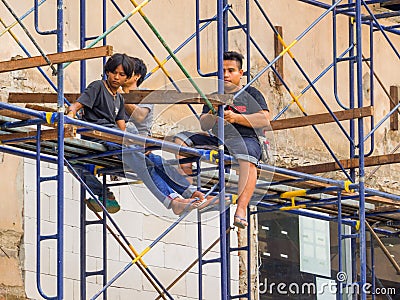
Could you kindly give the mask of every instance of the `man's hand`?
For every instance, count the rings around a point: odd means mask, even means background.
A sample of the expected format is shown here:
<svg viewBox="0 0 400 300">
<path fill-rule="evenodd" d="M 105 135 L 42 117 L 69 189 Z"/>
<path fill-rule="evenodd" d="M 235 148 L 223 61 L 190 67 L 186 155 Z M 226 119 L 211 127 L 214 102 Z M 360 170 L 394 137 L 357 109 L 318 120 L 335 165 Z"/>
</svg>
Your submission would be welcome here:
<svg viewBox="0 0 400 300">
<path fill-rule="evenodd" d="M 226 110 L 225 112 L 224 110 L 224 119 L 225 121 L 230 123 L 232 124 L 236 123 L 237 117 L 239 115 L 230 110 Z"/>
</svg>

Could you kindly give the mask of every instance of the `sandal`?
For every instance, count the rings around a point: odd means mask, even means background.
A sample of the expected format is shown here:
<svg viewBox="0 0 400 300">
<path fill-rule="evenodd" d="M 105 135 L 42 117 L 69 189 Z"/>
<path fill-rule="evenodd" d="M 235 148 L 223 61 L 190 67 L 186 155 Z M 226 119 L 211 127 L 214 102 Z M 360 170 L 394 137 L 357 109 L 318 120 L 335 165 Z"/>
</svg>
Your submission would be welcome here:
<svg viewBox="0 0 400 300">
<path fill-rule="evenodd" d="M 233 225 L 239 228 L 244 229 L 248 226 L 248 223 L 246 218 L 243 218 L 237 215 L 234 215 L 234 221 Z"/>
</svg>

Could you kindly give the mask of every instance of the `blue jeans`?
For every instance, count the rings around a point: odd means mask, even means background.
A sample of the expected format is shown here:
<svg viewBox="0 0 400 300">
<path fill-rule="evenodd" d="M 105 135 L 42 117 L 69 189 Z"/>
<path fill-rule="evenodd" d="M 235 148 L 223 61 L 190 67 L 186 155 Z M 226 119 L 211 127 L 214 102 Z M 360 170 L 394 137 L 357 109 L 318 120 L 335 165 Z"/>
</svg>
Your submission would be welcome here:
<svg viewBox="0 0 400 300">
<path fill-rule="evenodd" d="M 136 173 L 147 187 L 159 201 L 163 203 L 165 207 L 169 208 L 171 200 L 181 195 L 185 198 L 190 198 L 192 194 L 196 191 L 196 187 L 192 186 L 183 175 L 182 175 L 172 166 L 168 165 L 164 159 L 160 156 L 152 153 L 145 155 L 142 151 L 132 151 L 123 154 L 123 163 Z"/>
<path fill-rule="evenodd" d="M 123 150 L 121 155 L 117 155 L 122 159 L 124 165 L 128 166 L 130 170 L 136 173 L 146 186 L 159 201 L 163 203 L 166 208 L 170 208 L 170 204 L 173 199 L 181 195 L 185 198 L 190 198 L 192 194 L 196 191 L 196 187 L 192 186 L 183 175 L 182 175 L 172 166 L 168 165 L 162 157 L 151 153 L 146 156 L 142 149 L 134 150 L 135 146 L 127 147 L 128 151 L 124 152 Z M 87 185 L 95 195 L 102 196 L 103 189 L 103 185 L 96 176 L 85 167 L 76 165 L 76 167 L 83 171 L 83 176 Z M 116 144 L 110 145 L 110 144 L 100 140 L 94 140 L 106 146 L 109 151 L 122 149 L 122 147 Z M 113 193 L 107 188 L 107 197 L 114 197 Z"/>
</svg>

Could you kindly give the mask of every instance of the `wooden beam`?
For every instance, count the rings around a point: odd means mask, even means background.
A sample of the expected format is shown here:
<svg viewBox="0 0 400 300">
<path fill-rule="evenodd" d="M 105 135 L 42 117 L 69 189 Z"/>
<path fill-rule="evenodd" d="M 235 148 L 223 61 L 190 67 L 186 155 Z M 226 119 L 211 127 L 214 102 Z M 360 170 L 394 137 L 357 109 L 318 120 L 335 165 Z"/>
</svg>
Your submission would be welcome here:
<svg viewBox="0 0 400 300">
<path fill-rule="evenodd" d="M 0 116 L 11 118 L 19 120 L 26 120 L 34 118 L 35 117 L 22 113 L 5 109 L 0 109 Z"/>
<path fill-rule="evenodd" d="M 125 104 L 151 103 L 152 104 L 203 104 L 206 102 L 196 93 L 187 93 L 183 92 L 181 93 L 171 90 L 155 90 L 157 91 L 149 90 L 136 90 L 124 95 Z M 57 93 L 9 93 L 8 103 L 33 103 L 38 104 L 53 103 L 57 103 Z M 232 95 L 214 94 L 206 95 L 209 101 L 214 105 L 228 104 L 232 103 Z M 64 95 L 67 100 L 71 102 L 75 102 L 79 98 L 80 94 L 73 93 L 75 94 L 66 94 Z"/>
<path fill-rule="evenodd" d="M 51 54 L 47 55 L 52 64 L 56 64 L 75 61 L 103 57 L 112 55 L 113 50 L 112 46 L 102 46 L 86 49 L 82 49 Z M 24 58 L 20 59 L 0 62 L 0 73 L 5 72 L 24 69 L 31 68 L 48 65 L 45 59 L 41 56 L 36 56 L 34 57 Z"/>
<path fill-rule="evenodd" d="M 293 128 L 302 127 L 312 125 L 322 124 L 327 123 L 334 122 L 333 117 L 328 113 L 322 113 L 324 114 L 319 114 L 300 117 L 291 118 L 279 120 L 271 121 L 271 126 L 273 130 L 279 130 Z M 341 111 L 333 112 L 339 121 L 359 118 L 373 116 L 374 108 L 371 106 L 368 107 L 358 108 Z"/>
<path fill-rule="evenodd" d="M 148 103 L 155 104 L 205 104 L 205 100 L 197 93 L 183 92 L 182 93 L 172 90 L 136 90 L 124 95 L 125 103 L 128 104 Z M 221 104 L 231 104 L 233 100 L 233 96 L 226 94 L 209 94 L 205 96 L 211 103 L 216 105 Z"/>
<path fill-rule="evenodd" d="M 14 144 L 32 142 L 36 141 L 36 137 L 37 131 L 28 131 L 26 132 L 22 132 L 6 134 L 0 134 L 0 140 L 2 144 Z M 52 140 L 57 140 L 58 134 L 57 129 L 50 129 L 41 131 L 41 141 Z M 64 138 L 76 137 L 76 129 L 74 126 L 70 126 L 66 125 L 64 131 Z M 24 139 L 21 141 L 16 141 L 16 139 Z"/>
<path fill-rule="evenodd" d="M 283 50 L 283 46 L 276 35 L 274 35 L 274 49 L 275 57 L 279 56 L 280 54 Z M 280 58 L 275 64 L 275 68 L 282 78 L 284 78 L 283 68 L 284 66 L 284 62 L 283 58 Z M 282 38 L 283 40 L 283 27 L 281 26 L 275 26 L 275 28 L 279 34 Z M 275 73 L 274 74 L 275 82 L 278 86 L 282 85 L 282 84 L 281 80 L 277 77 Z"/>
<path fill-rule="evenodd" d="M 313 165 L 296 167 L 291 169 L 299 172 L 311 174 L 322 173 L 333 171 L 340 170 L 339 165 L 335 162 L 331 162 L 327 163 Z M 396 153 L 394 154 L 389 154 L 376 156 L 366 157 L 364 159 L 366 167 L 396 163 L 400 163 L 400 153 Z M 359 167 L 359 160 L 356 158 L 352 158 L 354 159 L 340 160 L 340 162 L 345 169 L 355 168 Z"/>
<path fill-rule="evenodd" d="M 42 111 L 47 112 L 57 112 L 57 110 L 52 108 L 40 105 L 32 104 L 26 104 L 25 107 L 26 108 L 34 110 Z"/>
<path fill-rule="evenodd" d="M 52 104 L 57 103 L 57 94 L 55 93 L 27 93 L 11 92 L 13 93 L 9 93 L 8 103 L 22 103 L 43 104 Z M 72 103 L 76 101 L 78 99 L 81 94 L 77 93 L 67 93 L 63 95 L 68 101 Z"/>
<path fill-rule="evenodd" d="M 399 102 L 399 87 L 397 86 L 390 86 L 390 95 L 394 102 L 390 101 L 390 110 L 391 112 L 394 108 Z M 390 130 L 397 131 L 398 129 L 398 111 L 395 111 L 394 113 L 390 115 Z"/>
</svg>

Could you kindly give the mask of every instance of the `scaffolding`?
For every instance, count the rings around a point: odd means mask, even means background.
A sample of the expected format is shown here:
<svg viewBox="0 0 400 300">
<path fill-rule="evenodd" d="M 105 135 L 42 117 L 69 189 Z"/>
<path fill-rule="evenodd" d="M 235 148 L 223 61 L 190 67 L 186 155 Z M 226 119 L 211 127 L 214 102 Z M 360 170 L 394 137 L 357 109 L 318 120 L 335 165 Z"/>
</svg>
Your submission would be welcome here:
<svg viewBox="0 0 400 300">
<path fill-rule="evenodd" d="M 385 122 L 399 112 L 399 101 L 386 91 L 390 104 L 390 111 L 377 122 L 374 118 L 375 81 L 385 88 L 374 69 L 374 53 L 375 35 L 380 34 L 398 59 L 400 55 L 390 37 L 399 34 L 398 25 L 389 26 L 380 24 L 380 20 L 399 15 L 397 1 L 319 1 L 307 0 L 297 1 L 320 9 L 320 15 L 290 42 L 285 42 L 282 35 L 258 0 L 245 1 L 245 20 L 241 21 L 227 0 L 216 1 L 216 16 L 202 18 L 200 10 L 205 1 L 196 0 L 196 31 L 173 51 L 146 15 L 144 8 L 152 1 L 146 0 L 140 3 L 130 0 L 134 8 L 126 14 L 114 0 L 102 1 L 102 34 L 94 37 L 87 35 L 86 0 L 80 0 L 80 50 L 64 51 L 64 4 L 62 0 L 57 0 L 56 30 L 43 31 L 38 27 L 39 8 L 45 1 L 35 0 L 34 7 L 19 18 L 5 0 L 0 0 L 17 22 L 7 27 L 1 35 L 8 31 L 29 58 L 0 62 L 0 72 L 36 67 L 58 94 L 10 93 L 8 103 L 0 103 L 1 126 L 0 151 L 36 160 L 37 195 L 37 252 L 40 257 L 41 245 L 50 239 L 57 242 L 57 294 L 50 296 L 42 289 L 40 258 L 37 263 L 37 289 L 44 299 L 64 299 L 63 273 L 65 261 L 63 256 L 64 240 L 64 166 L 81 184 L 81 299 L 86 299 L 86 282 L 88 277 L 98 275 L 103 276 L 103 288 L 89 299 L 107 298 L 107 289 L 133 265 L 137 265 L 162 299 L 174 299 L 169 290 L 180 277 L 166 288 L 144 261 L 145 254 L 190 213 L 184 213 L 139 254 L 102 203 L 98 201 L 103 211 L 96 214 L 98 221 L 87 221 L 86 216 L 85 193 L 89 193 L 93 198 L 98 199 L 88 187 L 75 165 L 79 164 L 101 166 L 97 173 L 103 175 L 103 182 L 106 187 L 106 175 L 122 176 L 136 181 L 138 177 L 132 170 L 124 172 L 121 160 L 115 157 L 122 150 L 108 151 L 100 145 L 77 138 L 77 134 L 123 145 L 127 139 L 140 151 L 143 144 L 146 149 L 161 149 L 173 153 L 184 152 L 188 159 L 196 163 L 199 188 L 201 188 L 201 158 L 207 157 L 218 169 L 218 179 L 212 178 L 209 193 L 218 193 L 219 199 L 224 199 L 235 190 L 226 184 L 225 173 L 227 166 L 235 169 L 235 162 L 225 154 L 222 146 L 216 152 L 179 146 L 170 142 L 123 132 L 70 118 L 64 114 L 65 106 L 76 100 L 79 94 L 64 94 L 64 70 L 73 61 L 80 61 L 80 91 L 86 87 L 86 59 L 105 57 L 112 53 L 112 48 L 107 45 L 107 36 L 122 24 L 127 24 L 157 64 L 147 77 L 161 69 L 176 90 L 173 94 L 164 93 L 154 96 L 155 103 L 172 104 L 179 102 L 176 97 L 182 97 L 193 112 L 192 104 L 218 105 L 219 127 L 218 137 L 223 140 L 223 106 L 233 99 L 205 95 L 176 55 L 186 45 L 195 38 L 197 71 L 201 77 L 218 77 L 218 92 L 223 95 L 223 52 L 229 49 L 229 37 L 232 32 L 242 31 L 245 37 L 247 64 L 247 83 L 241 91 L 253 84 L 268 71 L 272 71 L 291 101 L 274 117 L 271 126 L 274 131 L 297 127 L 311 126 L 334 162 L 289 169 L 275 166 L 267 162 L 258 164 L 260 178 L 255 191 L 264 196 L 255 211 L 248 211 L 248 222 L 252 221 L 251 215 L 280 211 L 338 223 L 338 275 L 344 272 L 342 241 L 349 240 L 354 251 L 357 246 L 359 258 L 352 256 L 352 273 L 348 281 L 335 278 L 340 290 L 354 284 L 364 288 L 370 275 L 373 288 L 379 283 L 374 273 L 374 261 L 368 266 L 367 253 L 373 258 L 374 245 L 367 246 L 367 232 L 383 250 L 399 275 L 400 267 L 381 242 L 380 237 L 387 236 L 398 237 L 399 215 L 399 195 L 366 187 L 366 167 L 395 163 L 400 161 L 395 149 L 389 154 L 374 156 L 375 134 Z M 201 225 L 202 214 L 198 212 L 198 257 L 182 276 L 197 263 L 199 267 L 199 299 L 203 299 L 202 269 L 205 264 L 216 263 L 220 264 L 220 299 L 251 298 L 251 275 L 250 244 L 250 237 L 246 246 L 230 247 L 229 211 L 223 201 L 219 201 L 219 239 L 203 252 Z M 328 17 L 332 17 L 332 63 L 324 67 L 314 79 L 310 77 L 294 54 L 295 46 Z M 57 232 L 49 235 L 42 234 L 40 226 L 40 200 L 41 182 L 57 181 Z M 86 271 L 86 227 L 95 224 L 103 225 L 103 264 L 100 270 Z M 278 41 L 277 55 L 270 60 L 252 35 L 250 25 L 253 12 L 261 15 Z M 206 73 L 201 68 L 201 32 L 211 24 L 216 24 L 217 71 Z M 230 252 L 247 251 L 247 291 L 233 295 L 230 284 Z M 110 279 L 107 276 L 107 244 L 105 236 L 108 231 L 133 260 Z M 349 159 L 341 161 L 324 136 L 317 124 L 335 123 L 349 146 Z M 165 59 L 159 59 L 129 19 L 138 12 L 170 56 Z M 33 11 L 35 18 L 35 29 L 39 35 L 55 35 L 57 40 L 57 53 L 46 55 L 21 21 Z M 278 63 L 288 56 L 307 84 L 297 96 L 284 78 Z M 164 65 L 172 58 L 198 94 L 189 96 L 181 91 Z M 319 89 L 318 82 L 332 73 L 334 98 L 343 111 L 334 112 Z M 312 92 L 327 112 L 319 115 L 309 115 L 299 99 L 308 92 Z M 11 31 L 16 24 L 20 25 L 42 55 L 34 58 Z M 348 76 L 348 103 L 343 103 L 338 87 L 341 83 L 339 74 L 342 64 L 347 64 Z M 338 42 L 339 30 L 337 25 L 340 18 L 347 18 L 348 44 L 343 50 Z M 107 28 L 107 5 L 109 1 L 122 17 L 119 21 Z M 251 73 L 251 57 L 255 52 L 265 60 L 266 65 L 255 74 Z M 42 176 L 40 166 L 42 161 L 57 164 L 56 176 Z M 151 91 L 124 95 L 126 103 L 140 103 Z M 300 111 L 302 117 L 281 119 L 294 103 Z M 219 257 L 207 261 L 202 257 L 219 242 Z M 57 85 L 53 84 L 40 66 L 50 66 L 57 77 Z M 57 103 L 57 111 L 41 111 L 37 103 Z M 370 6 L 375 4 L 394 10 L 375 13 Z M 328 177 L 330 171 L 340 171 L 339 180 Z M 375 203 L 380 209 L 370 211 L 365 207 L 369 203 Z M 361 287 L 359 299 L 367 299 L 367 292 Z M 369 44 L 369 55 L 363 55 L 363 44 Z M 363 79 L 365 66 L 369 67 L 368 80 Z M 365 82 L 369 83 L 368 95 L 363 94 Z M 368 28 L 368 42 L 363 35 L 363 28 Z M 22 108 L 16 103 L 36 103 Z M 343 225 L 348 225 L 351 231 L 343 232 Z M 349 199 L 355 201 L 357 206 L 347 204 Z M 343 294 L 338 292 L 337 299 L 344 299 Z M 342 121 L 348 121 L 348 126 L 343 126 Z M 247 236 L 252 235 L 248 225 Z M 95 47 L 100 41 L 104 45 Z"/>
</svg>

